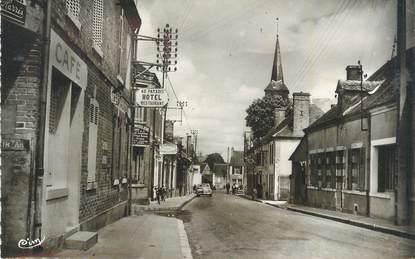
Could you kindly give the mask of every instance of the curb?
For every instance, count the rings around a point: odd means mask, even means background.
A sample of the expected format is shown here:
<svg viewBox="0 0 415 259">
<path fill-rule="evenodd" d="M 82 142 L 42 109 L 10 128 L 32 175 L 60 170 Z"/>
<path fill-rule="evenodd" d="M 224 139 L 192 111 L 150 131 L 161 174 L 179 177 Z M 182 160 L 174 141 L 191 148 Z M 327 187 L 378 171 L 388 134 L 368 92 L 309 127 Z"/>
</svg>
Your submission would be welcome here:
<svg viewBox="0 0 415 259">
<path fill-rule="evenodd" d="M 240 195 L 237 197 L 241 197 L 248 200 L 257 202 L 269 205 L 272 205 L 270 204 L 265 203 L 258 199 L 252 199 L 251 197 L 244 195 Z"/>
<path fill-rule="evenodd" d="M 184 227 L 183 221 L 178 219 L 178 229 L 180 241 L 180 247 L 183 259 L 193 259 L 190 246 L 188 239 L 187 234 Z"/>
<path fill-rule="evenodd" d="M 165 212 L 179 211 L 182 210 L 183 207 L 193 200 L 196 196 L 193 196 L 179 205 L 172 207 L 144 207 L 137 206 L 134 210 L 134 214 L 136 215 L 140 215 L 141 213 L 152 214 L 152 213 Z"/>
<path fill-rule="evenodd" d="M 182 210 L 183 208 L 184 207 L 194 199 L 195 199 L 196 195 L 193 195 L 193 197 L 184 202 L 179 206 L 178 206 L 177 210 Z"/>
<path fill-rule="evenodd" d="M 319 217 L 351 225 L 371 230 L 388 234 L 394 235 L 396 236 L 405 238 L 415 240 L 415 233 L 411 233 L 391 228 L 378 225 L 374 224 L 369 224 L 364 222 L 347 219 L 342 218 L 330 215 L 312 212 L 300 209 L 289 207 L 285 209 L 292 211 Z M 280 208 L 282 207 L 277 207 Z"/>
<path fill-rule="evenodd" d="M 242 197 L 245 199 L 262 203 L 276 208 L 288 210 L 300 213 L 318 217 L 327 219 L 359 227 L 374 231 L 380 232 L 393 235 L 404 238 L 415 240 L 415 233 L 407 232 L 395 229 L 374 224 L 369 224 L 364 222 L 353 220 L 343 218 L 325 214 L 295 208 L 288 206 L 284 206 L 273 204 L 267 203 L 257 199 L 252 200 L 252 199 L 244 195 L 240 197 Z"/>
</svg>

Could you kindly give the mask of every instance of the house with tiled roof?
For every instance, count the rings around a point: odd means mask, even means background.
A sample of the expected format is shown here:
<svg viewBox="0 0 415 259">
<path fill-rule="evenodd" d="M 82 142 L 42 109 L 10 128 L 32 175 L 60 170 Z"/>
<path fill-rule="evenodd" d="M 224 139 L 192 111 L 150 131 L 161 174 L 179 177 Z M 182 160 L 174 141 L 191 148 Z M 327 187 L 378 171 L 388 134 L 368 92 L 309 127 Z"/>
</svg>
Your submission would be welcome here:
<svg viewBox="0 0 415 259">
<path fill-rule="evenodd" d="M 258 197 L 273 200 L 288 200 L 290 189 L 291 164 L 289 157 L 299 143 L 304 134 L 303 129 L 307 127 L 321 116 L 325 112 L 315 104 L 311 103 L 310 93 L 301 92 L 293 93 L 291 100 L 289 97 L 289 90 L 284 81 L 281 59 L 279 40 L 277 35 L 271 81 L 264 90 L 266 98 L 275 103 L 274 118 L 274 126 L 257 142 L 256 146 L 252 147 L 246 152 L 247 168 L 247 175 L 248 191 L 252 191 L 255 189 Z"/>
<path fill-rule="evenodd" d="M 361 77 L 361 66 L 347 66 L 347 79 L 338 81 L 336 92 L 338 99 L 337 104 L 317 120 L 305 129 L 305 135 L 300 144 L 290 157 L 292 161 L 292 170 L 291 201 L 310 206 L 329 209 L 395 221 L 397 216 L 396 203 L 401 202 L 399 197 L 395 197 L 398 188 L 397 179 L 397 146 L 396 142 L 397 122 L 397 95 L 395 79 L 397 62 L 394 58 L 385 64 L 364 82 Z M 408 70 L 413 69 L 413 63 L 408 59 L 407 64 Z M 407 81 L 410 86 L 414 81 Z M 407 51 L 413 53 L 413 48 Z"/>
<path fill-rule="evenodd" d="M 228 169 L 228 175 L 227 179 L 229 179 L 229 183 L 232 185 L 234 184 L 238 186 L 244 186 L 246 182 L 244 179 L 245 173 L 246 175 L 245 169 L 244 156 L 244 152 L 235 150 L 232 147 L 231 152 L 231 156 L 229 165 Z"/>
<path fill-rule="evenodd" d="M 214 186 L 218 189 L 224 189 L 226 184 L 228 169 L 229 165 L 225 163 L 215 163 L 213 167 L 212 171 L 215 176 Z"/>
</svg>

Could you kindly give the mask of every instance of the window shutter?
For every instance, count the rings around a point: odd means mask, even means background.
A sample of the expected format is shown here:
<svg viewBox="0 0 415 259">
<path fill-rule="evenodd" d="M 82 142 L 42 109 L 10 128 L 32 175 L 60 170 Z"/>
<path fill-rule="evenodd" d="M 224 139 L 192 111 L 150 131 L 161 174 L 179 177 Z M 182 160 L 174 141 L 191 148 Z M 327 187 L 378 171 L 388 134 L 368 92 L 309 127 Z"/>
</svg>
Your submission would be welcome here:
<svg viewBox="0 0 415 259">
<path fill-rule="evenodd" d="M 66 6 L 68 13 L 69 14 L 77 18 L 79 18 L 80 6 L 80 0 L 66 0 Z"/>
<path fill-rule="evenodd" d="M 57 123 L 58 117 L 57 119 L 58 105 L 58 94 L 57 87 L 53 86 L 52 85 L 51 94 L 50 104 L 49 117 L 49 133 L 54 134 L 55 134 L 57 127 Z"/>
<path fill-rule="evenodd" d="M 102 48 L 103 38 L 102 32 L 103 26 L 103 0 L 94 0 L 93 3 L 93 40 L 94 44 L 100 48 Z"/>
<path fill-rule="evenodd" d="M 89 112 L 89 124 L 88 147 L 88 171 L 87 182 L 95 182 L 96 180 L 96 172 L 97 164 L 96 166 L 97 156 L 97 138 L 99 111 L 99 107 L 98 103 L 95 99 L 91 99 L 90 101 Z"/>
</svg>

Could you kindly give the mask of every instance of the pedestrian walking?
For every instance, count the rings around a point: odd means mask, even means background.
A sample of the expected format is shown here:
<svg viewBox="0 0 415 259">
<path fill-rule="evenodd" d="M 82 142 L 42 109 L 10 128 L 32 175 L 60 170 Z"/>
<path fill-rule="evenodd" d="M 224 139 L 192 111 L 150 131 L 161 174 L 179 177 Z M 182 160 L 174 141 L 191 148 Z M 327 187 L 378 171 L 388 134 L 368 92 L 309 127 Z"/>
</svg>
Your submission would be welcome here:
<svg viewBox="0 0 415 259">
<path fill-rule="evenodd" d="M 252 200 L 254 200 L 257 196 L 257 189 L 255 188 L 253 188 L 252 195 Z"/>
<path fill-rule="evenodd" d="M 229 194 L 230 186 L 229 182 L 228 184 L 227 182 L 226 185 L 227 194 Z"/>
</svg>

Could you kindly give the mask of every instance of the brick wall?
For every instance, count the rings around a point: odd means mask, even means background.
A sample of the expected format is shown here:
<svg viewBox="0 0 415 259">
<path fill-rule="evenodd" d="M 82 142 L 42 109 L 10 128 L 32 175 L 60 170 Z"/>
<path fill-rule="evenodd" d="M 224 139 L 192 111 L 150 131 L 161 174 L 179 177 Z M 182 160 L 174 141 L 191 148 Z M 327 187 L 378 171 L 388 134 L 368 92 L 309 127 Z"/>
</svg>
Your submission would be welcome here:
<svg viewBox="0 0 415 259">
<path fill-rule="evenodd" d="M 125 146 L 127 133 L 126 128 L 126 119 L 123 113 L 118 113 L 117 109 L 111 101 L 111 91 L 120 85 L 117 79 L 118 72 L 119 52 L 120 6 L 116 4 L 116 1 L 104 0 L 104 15 L 102 57 L 93 49 L 92 29 L 93 13 L 93 1 L 81 1 L 79 20 L 81 26 L 79 30 L 74 22 L 66 15 L 66 6 L 64 0 L 53 1 L 52 8 L 52 26 L 58 33 L 88 65 L 88 83 L 85 91 L 84 110 L 84 126 L 82 146 L 82 170 L 80 188 L 80 206 L 79 221 L 82 222 L 93 217 L 127 199 L 127 190 L 126 185 L 122 185 L 120 177 L 125 176 L 123 172 L 115 172 L 119 167 L 113 167 L 114 157 L 119 157 L 123 163 L 124 173 L 130 167 L 126 163 L 127 150 Z M 97 152 L 96 188 L 87 188 L 88 163 L 88 159 L 89 113 L 90 100 L 94 97 L 94 91 L 99 105 Z M 120 157 L 117 150 L 120 143 L 113 136 L 114 124 L 120 118 L 124 141 Z M 113 185 L 114 177 L 120 180 L 120 185 Z M 125 35 L 129 32 L 129 27 L 124 25 Z M 120 75 L 126 74 L 126 66 Z"/>
<path fill-rule="evenodd" d="M 29 233 L 28 225 L 29 213 L 29 196 L 32 179 L 34 157 L 32 155 L 35 149 L 39 110 L 39 99 L 41 56 L 41 47 L 39 37 L 9 23 L 2 20 L 2 50 L 1 111 L 1 128 L 2 140 L 4 144 L 6 139 L 26 139 L 29 143 L 28 149 L 17 151 L 6 150 L 2 149 L 2 175 L 1 179 L 2 203 L 2 256 L 12 256 L 22 253 L 22 249 L 17 249 L 17 242 Z"/>
</svg>

